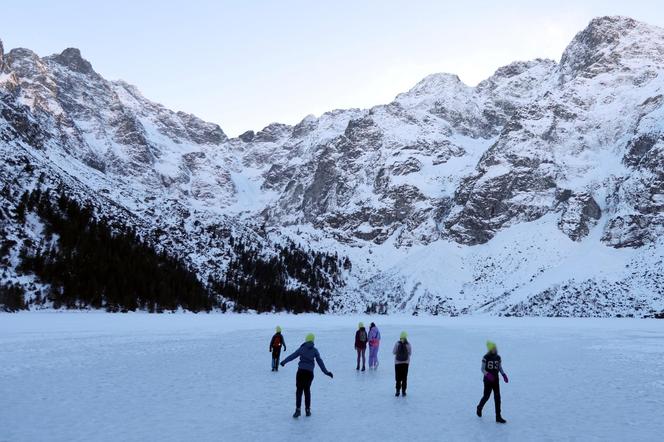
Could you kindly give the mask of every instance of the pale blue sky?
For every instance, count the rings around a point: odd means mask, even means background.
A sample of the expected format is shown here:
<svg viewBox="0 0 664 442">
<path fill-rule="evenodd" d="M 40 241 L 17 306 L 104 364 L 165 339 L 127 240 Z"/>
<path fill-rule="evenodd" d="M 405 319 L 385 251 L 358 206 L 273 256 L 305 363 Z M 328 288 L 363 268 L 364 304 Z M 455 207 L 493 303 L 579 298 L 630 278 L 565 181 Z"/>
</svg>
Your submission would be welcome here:
<svg viewBox="0 0 664 442">
<path fill-rule="evenodd" d="M 406 90 L 427 74 L 438 72 L 456 72 L 467 84 L 475 84 L 500 66 L 516 60 L 546 57 L 558 60 L 566 44 L 593 16 L 623 14 L 664 27 L 664 8 L 660 0 L 526 1 L 464 1 L 320 0 L 154 1 L 53 1 L 23 0 L 3 3 L 0 36 L 7 49 L 22 46 L 35 50 L 39 55 L 49 55 L 71 46 L 78 47 L 98 72 L 110 79 L 120 78 L 138 86 L 147 97 L 175 109 L 190 112 L 217 123 L 231 136 L 249 129 L 259 129 L 272 121 L 295 123 L 309 113 L 317 114 L 339 107 L 365 107 L 390 101 L 398 93 Z"/>
</svg>

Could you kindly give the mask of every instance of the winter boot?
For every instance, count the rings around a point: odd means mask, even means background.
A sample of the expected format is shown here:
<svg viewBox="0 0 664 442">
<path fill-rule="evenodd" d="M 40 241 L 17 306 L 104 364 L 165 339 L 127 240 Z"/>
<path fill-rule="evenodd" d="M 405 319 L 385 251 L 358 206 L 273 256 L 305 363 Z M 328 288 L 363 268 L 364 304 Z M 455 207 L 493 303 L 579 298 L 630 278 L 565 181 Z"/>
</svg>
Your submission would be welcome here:
<svg viewBox="0 0 664 442">
<path fill-rule="evenodd" d="M 479 406 L 477 406 L 476 411 L 476 413 L 478 417 L 482 417 L 482 408 Z"/>
<path fill-rule="evenodd" d="M 507 421 L 503 419 L 502 416 L 498 415 L 497 417 L 496 415 L 496 422 L 498 423 L 505 424 L 506 422 Z"/>
<path fill-rule="evenodd" d="M 395 397 L 399 397 L 400 396 L 400 392 L 397 388 L 395 395 Z"/>
<path fill-rule="evenodd" d="M 361 370 L 362 371 L 364 372 L 366 369 L 366 368 L 364 365 Z"/>
<path fill-rule="evenodd" d="M 356 367 L 356 371 L 357 369 L 359 372 L 360 369 L 359 362 Z"/>
<path fill-rule="evenodd" d="M 300 408 L 296 408 L 294 415 L 293 413 L 293 418 L 297 418 L 301 416 L 301 412 Z"/>
<path fill-rule="evenodd" d="M 312 416 L 311 415 L 311 410 L 307 408 L 305 411 L 305 415 L 308 417 Z"/>
<path fill-rule="evenodd" d="M 405 397 L 407 396 L 405 388 L 403 391 L 402 389 L 402 396 Z"/>
</svg>

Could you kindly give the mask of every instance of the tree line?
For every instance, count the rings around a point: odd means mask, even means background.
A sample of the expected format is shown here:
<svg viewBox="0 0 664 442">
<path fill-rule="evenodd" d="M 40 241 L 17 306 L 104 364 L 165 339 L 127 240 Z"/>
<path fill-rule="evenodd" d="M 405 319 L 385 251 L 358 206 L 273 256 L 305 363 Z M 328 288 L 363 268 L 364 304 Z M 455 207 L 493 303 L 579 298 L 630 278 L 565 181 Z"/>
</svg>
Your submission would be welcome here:
<svg viewBox="0 0 664 442">
<path fill-rule="evenodd" d="M 25 240 L 19 254 L 19 272 L 34 275 L 50 289 L 45 293 L 38 292 L 29 302 L 38 305 L 52 303 L 54 308 L 103 308 L 112 312 L 141 310 L 159 312 L 181 308 L 195 312 L 229 308 L 225 300 L 230 300 L 235 311 L 254 310 L 258 311 L 325 312 L 329 309 L 328 298 L 335 285 L 343 284 L 342 271 L 350 269 L 350 261 L 331 254 L 307 251 L 291 242 L 278 248 L 276 254 L 265 255 L 261 250 L 246 243 L 243 238 L 236 239 L 229 233 L 226 239 L 232 252 L 227 269 L 223 274 L 210 276 L 205 283 L 200 281 L 195 271 L 178 258 L 156 248 L 129 227 L 112 227 L 106 218 L 96 217 L 93 206 L 70 199 L 63 191 L 55 192 L 38 189 L 22 194 L 15 211 L 17 221 L 25 224 L 28 213 L 34 213 L 43 225 L 43 237 L 38 245 Z M 0 305 L 11 311 L 26 307 L 20 285 L 0 287 Z"/>
</svg>

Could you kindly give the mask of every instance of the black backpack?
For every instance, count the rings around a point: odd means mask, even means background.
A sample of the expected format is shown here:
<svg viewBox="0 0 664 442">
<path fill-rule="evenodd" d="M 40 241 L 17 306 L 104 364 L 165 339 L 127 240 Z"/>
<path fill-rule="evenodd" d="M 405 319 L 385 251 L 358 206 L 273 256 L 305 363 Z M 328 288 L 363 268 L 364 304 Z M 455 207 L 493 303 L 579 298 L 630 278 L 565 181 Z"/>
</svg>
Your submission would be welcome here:
<svg viewBox="0 0 664 442">
<path fill-rule="evenodd" d="M 396 355 L 396 360 L 399 362 L 403 362 L 408 361 L 409 356 L 408 353 L 408 348 L 406 343 L 401 341 L 399 341 L 397 350 Z"/>
</svg>

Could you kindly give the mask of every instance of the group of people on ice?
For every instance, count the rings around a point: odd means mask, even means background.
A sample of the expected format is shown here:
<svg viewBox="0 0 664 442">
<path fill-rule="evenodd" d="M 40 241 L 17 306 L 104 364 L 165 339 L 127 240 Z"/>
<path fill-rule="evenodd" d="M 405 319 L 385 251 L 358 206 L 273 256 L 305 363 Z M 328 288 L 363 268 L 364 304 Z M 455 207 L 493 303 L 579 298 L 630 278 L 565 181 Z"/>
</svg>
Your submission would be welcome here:
<svg viewBox="0 0 664 442">
<path fill-rule="evenodd" d="M 296 376 L 296 410 L 292 417 L 297 418 L 301 416 L 302 395 L 304 395 L 306 416 L 311 416 L 311 387 L 314 377 L 314 370 L 316 363 L 323 373 L 333 379 L 333 373 L 328 370 L 314 344 L 315 337 L 313 333 L 307 334 L 304 343 L 294 352 L 280 362 L 281 349 L 286 350 L 286 345 L 281 328 L 277 326 L 276 331 L 270 342 L 269 349 L 272 355 L 272 371 L 278 371 L 279 366 L 283 366 L 299 357 L 298 370 Z M 510 380 L 503 370 L 501 357 L 498 353 L 497 346 L 493 341 L 487 341 L 487 352 L 482 359 L 481 370 L 483 374 L 483 395 L 476 409 L 477 416 L 482 417 L 483 408 L 492 393 L 494 398 L 496 423 L 506 423 L 501 414 L 500 376 L 506 384 Z M 362 363 L 361 371 L 366 371 L 365 356 L 367 347 L 369 347 L 369 369 L 378 369 L 378 352 L 380 345 L 381 335 L 376 325 L 372 321 L 368 332 L 361 321 L 356 332 L 354 347 L 357 353 L 357 361 L 356 370 L 360 371 L 360 362 Z M 394 344 L 392 352 L 394 356 L 396 397 L 406 396 L 408 372 L 412 350 L 406 331 L 402 331 L 398 341 Z"/>
<path fill-rule="evenodd" d="M 362 367 L 361 371 L 365 371 L 366 368 L 365 359 L 367 345 L 369 348 L 369 368 L 378 369 L 378 353 L 381 337 L 380 332 L 374 322 L 371 322 L 369 331 L 367 332 L 362 322 L 360 322 L 355 335 L 355 345 L 354 347 L 357 353 L 357 363 L 356 370 L 360 370 L 360 360 L 362 363 Z"/>
</svg>

